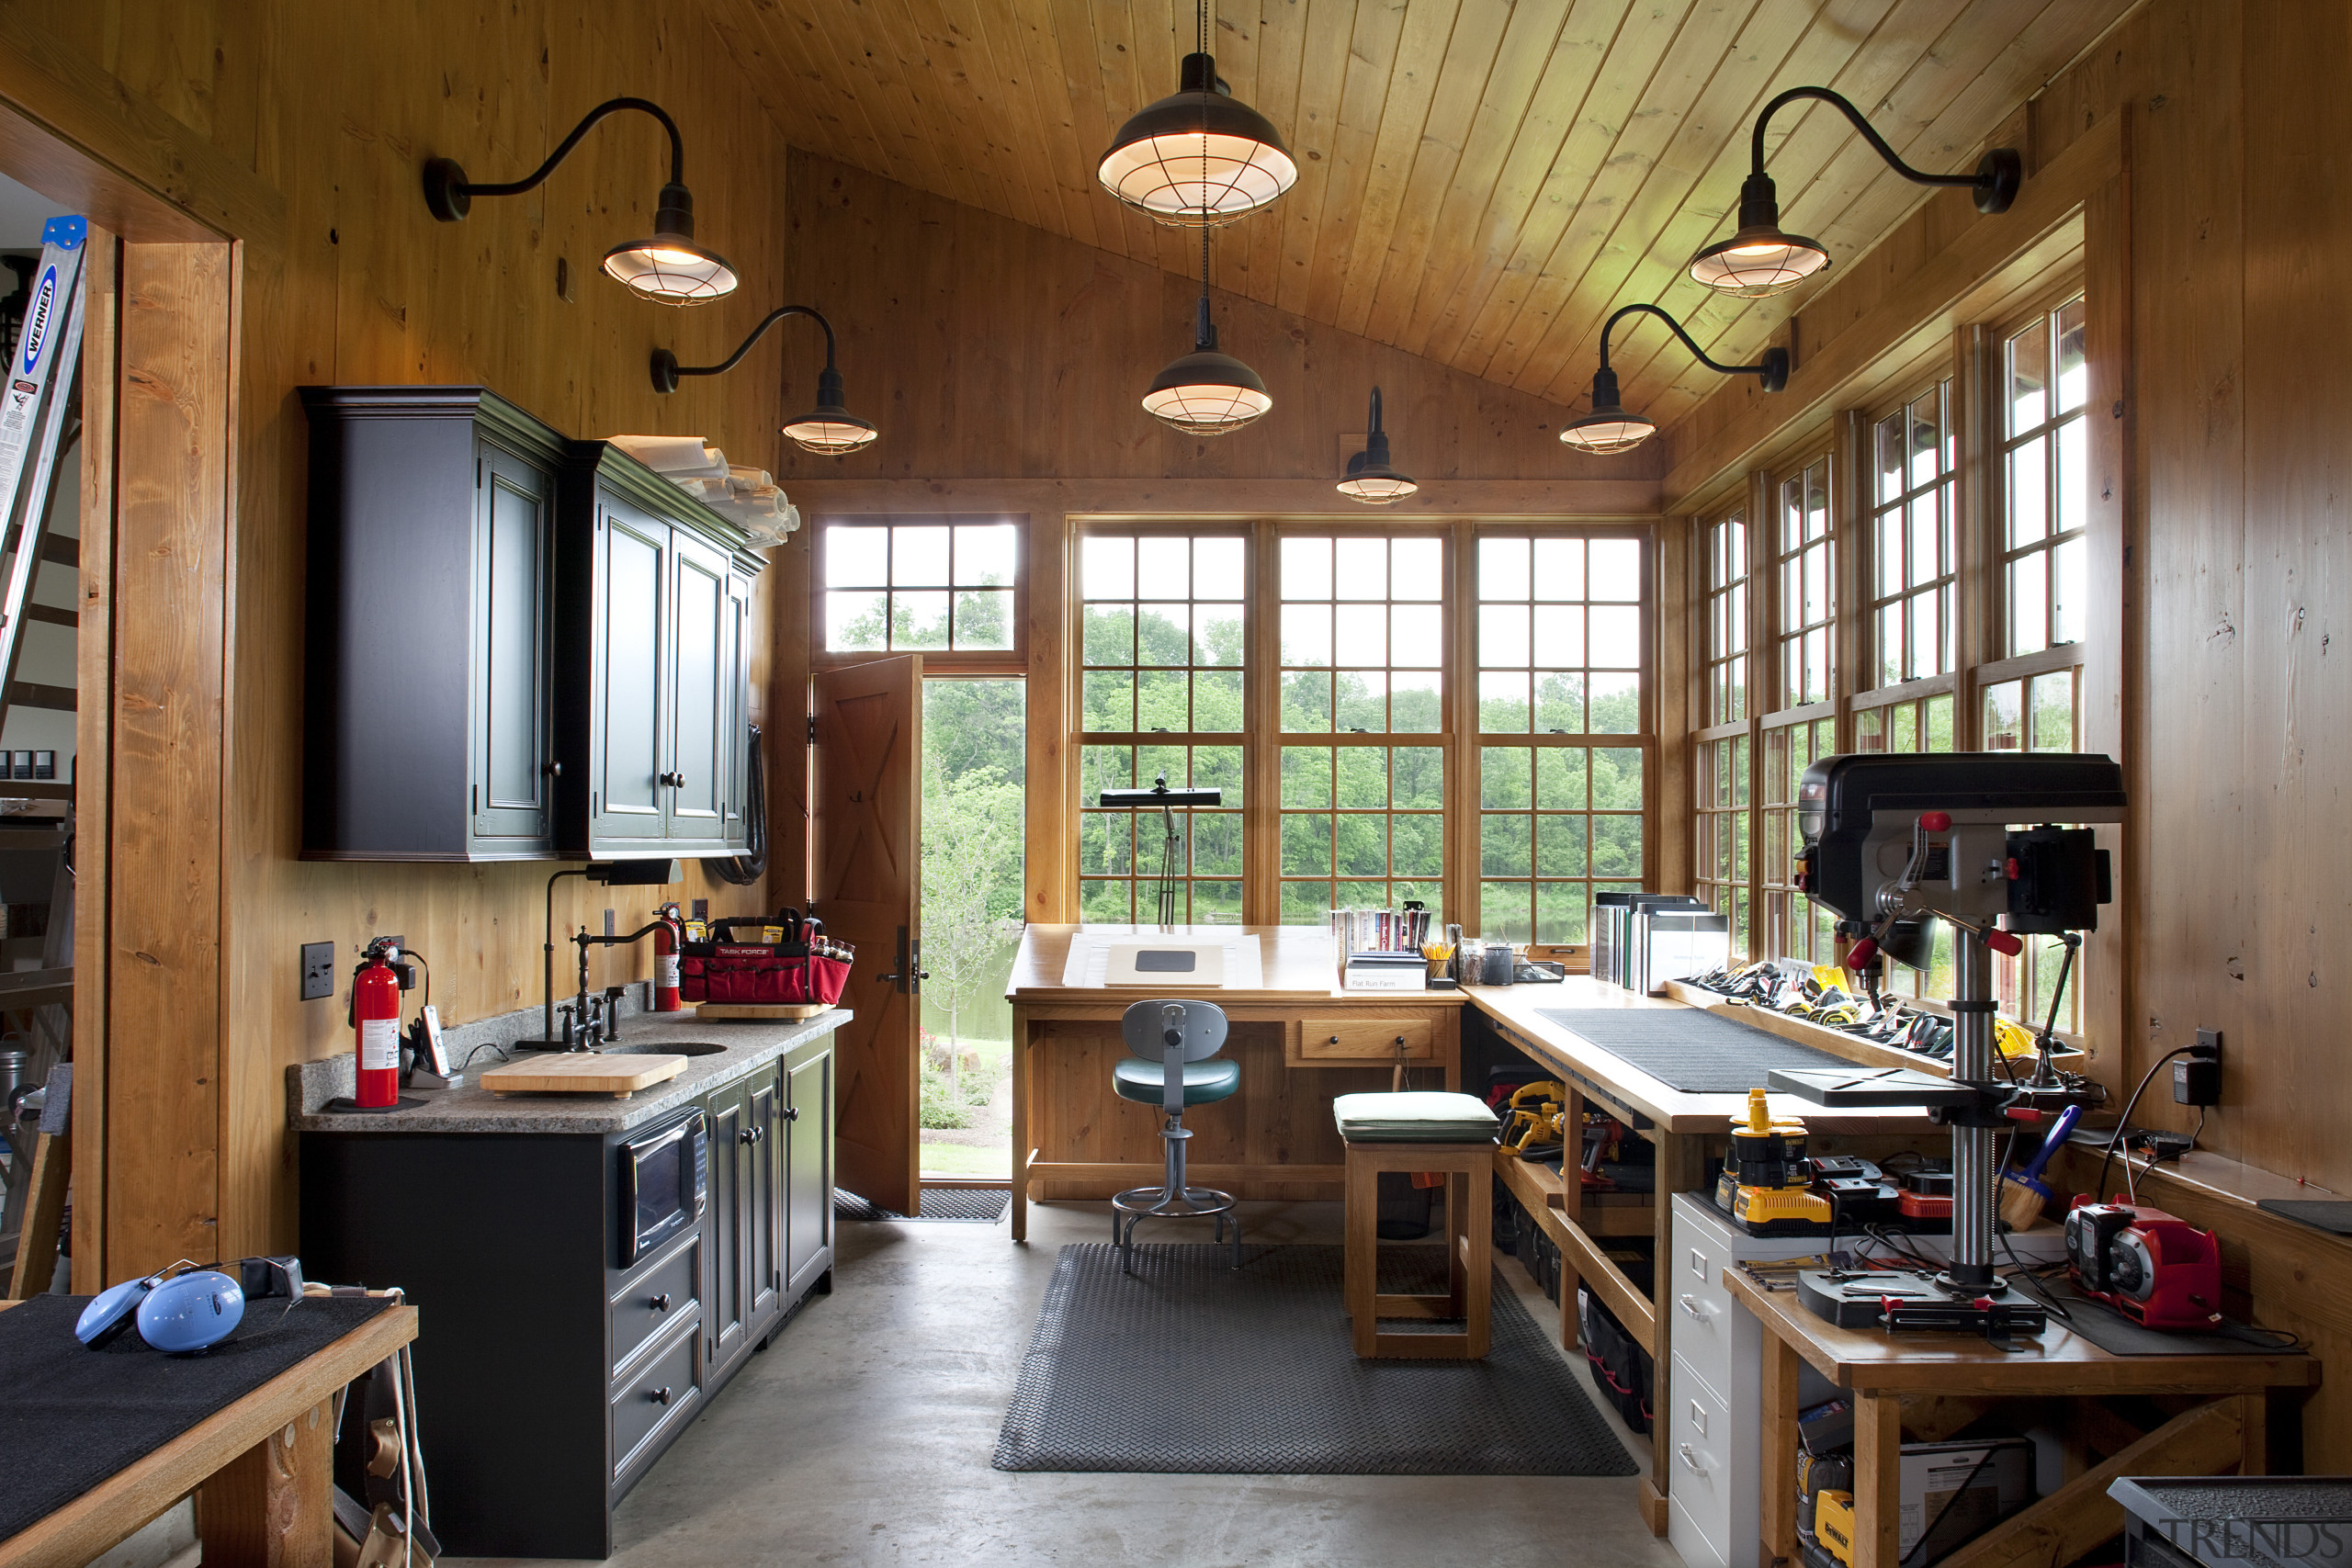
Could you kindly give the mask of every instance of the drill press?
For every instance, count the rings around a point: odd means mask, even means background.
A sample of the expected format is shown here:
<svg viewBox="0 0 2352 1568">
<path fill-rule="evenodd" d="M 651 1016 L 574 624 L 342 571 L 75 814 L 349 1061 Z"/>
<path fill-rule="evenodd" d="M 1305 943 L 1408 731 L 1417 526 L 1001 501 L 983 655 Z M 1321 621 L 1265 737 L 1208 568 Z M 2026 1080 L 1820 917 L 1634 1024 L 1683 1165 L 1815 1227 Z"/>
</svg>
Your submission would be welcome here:
<svg viewBox="0 0 2352 1568">
<path fill-rule="evenodd" d="M 1876 963 L 1882 947 L 1912 967 L 1926 967 L 1935 919 L 1952 927 L 1955 964 L 1951 1073 L 1948 1080 L 1908 1069 L 1774 1069 L 1770 1087 L 1829 1106 L 1920 1106 L 1952 1133 L 1952 1262 L 1935 1277 L 1815 1270 L 1800 1275 L 1800 1295 L 1813 1312 L 1843 1325 L 1962 1329 L 2000 1337 L 2040 1330 L 2043 1313 L 1996 1278 L 1995 1132 L 2105 1099 L 2103 1087 L 2055 1072 L 2047 1043 L 2024 1079 L 1996 1076 L 1992 953 L 2018 954 L 2023 935 L 2092 931 L 2111 890 L 2108 856 L 2082 823 L 2120 821 L 2125 800 L 2120 766 L 2103 755 L 1983 751 L 1979 753 L 1830 756 L 1814 763 L 1801 780 L 1796 887 L 1838 915 L 1839 933 L 1853 939 L 1846 963 L 1859 972 Z M 2070 823 L 2013 829 L 2012 823 Z"/>
</svg>

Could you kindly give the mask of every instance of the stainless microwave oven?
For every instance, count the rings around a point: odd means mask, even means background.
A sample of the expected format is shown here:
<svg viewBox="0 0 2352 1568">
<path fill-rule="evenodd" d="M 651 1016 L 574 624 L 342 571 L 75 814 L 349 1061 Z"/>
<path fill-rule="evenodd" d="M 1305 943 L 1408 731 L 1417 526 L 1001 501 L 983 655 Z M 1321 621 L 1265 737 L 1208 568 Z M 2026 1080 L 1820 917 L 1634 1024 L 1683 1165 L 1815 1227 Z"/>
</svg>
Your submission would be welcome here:
<svg viewBox="0 0 2352 1568">
<path fill-rule="evenodd" d="M 695 1108 L 674 1121 L 623 1142 L 618 1145 L 620 1200 L 620 1264 L 624 1269 L 696 1224 L 704 1213 L 708 1192 L 707 1124 L 704 1111 Z"/>
</svg>

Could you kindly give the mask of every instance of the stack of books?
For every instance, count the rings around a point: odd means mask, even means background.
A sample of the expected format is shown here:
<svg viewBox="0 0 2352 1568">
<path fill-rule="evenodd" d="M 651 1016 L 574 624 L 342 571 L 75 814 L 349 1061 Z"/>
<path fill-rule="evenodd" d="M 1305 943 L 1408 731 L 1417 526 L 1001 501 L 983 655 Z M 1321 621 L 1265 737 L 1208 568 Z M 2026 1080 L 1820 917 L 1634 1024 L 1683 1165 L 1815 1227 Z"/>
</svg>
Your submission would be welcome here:
<svg viewBox="0 0 2352 1568">
<path fill-rule="evenodd" d="M 1432 917 L 1425 908 L 1410 908 L 1404 909 L 1334 909 L 1329 913 L 1334 957 L 1341 988 L 1354 990 L 1418 991 L 1426 989 L 1427 964 L 1421 949 L 1430 936 Z"/>
</svg>

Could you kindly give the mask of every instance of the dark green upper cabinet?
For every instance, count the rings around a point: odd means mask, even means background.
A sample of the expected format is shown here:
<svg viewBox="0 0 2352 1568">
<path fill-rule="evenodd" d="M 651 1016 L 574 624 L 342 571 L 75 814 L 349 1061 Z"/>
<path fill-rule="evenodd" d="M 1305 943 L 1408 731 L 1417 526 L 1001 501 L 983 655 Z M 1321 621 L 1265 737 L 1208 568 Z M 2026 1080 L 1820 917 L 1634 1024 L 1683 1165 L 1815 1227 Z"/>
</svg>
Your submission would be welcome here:
<svg viewBox="0 0 2352 1568">
<path fill-rule="evenodd" d="M 624 854 L 718 855 L 747 848 L 748 603 L 761 560 L 726 520 L 605 442 L 573 442 L 481 387 L 303 388 L 311 444 L 303 850 L 306 858 L 458 861 Z"/>
<path fill-rule="evenodd" d="M 466 861 L 542 857 L 556 851 L 550 774 L 549 647 L 556 483 L 564 446 L 557 433 L 480 387 L 303 388 L 311 437 L 303 852 L 308 858 Z"/>
<path fill-rule="evenodd" d="M 585 617 L 591 658 L 579 683 L 560 682 L 559 732 L 566 756 L 572 736 L 582 739 L 585 772 L 576 780 L 567 767 L 557 794 L 561 836 L 596 856 L 729 854 L 747 848 L 748 604 L 759 558 L 744 548 L 742 536 L 699 502 L 605 442 L 578 442 L 570 446 L 560 482 L 564 559 L 580 565 L 560 591 L 560 632 L 566 615 Z"/>
</svg>

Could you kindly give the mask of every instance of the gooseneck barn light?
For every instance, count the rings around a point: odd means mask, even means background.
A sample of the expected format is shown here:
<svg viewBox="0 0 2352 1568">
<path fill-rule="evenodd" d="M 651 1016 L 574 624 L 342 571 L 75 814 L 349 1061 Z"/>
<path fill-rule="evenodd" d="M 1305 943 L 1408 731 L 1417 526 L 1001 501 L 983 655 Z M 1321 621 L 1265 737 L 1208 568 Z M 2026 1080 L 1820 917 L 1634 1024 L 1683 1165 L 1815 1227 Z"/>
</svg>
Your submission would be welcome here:
<svg viewBox="0 0 2352 1568">
<path fill-rule="evenodd" d="M 681 377 L 721 375 L 733 368 L 775 324 L 790 316 L 805 316 L 814 320 L 825 333 L 827 360 L 819 378 L 817 408 L 784 424 L 781 432 L 804 449 L 816 455 L 841 456 L 862 448 L 876 439 L 879 432 L 870 422 L 848 412 L 844 407 L 843 382 L 835 364 L 836 338 L 829 321 L 813 307 L 787 304 L 769 312 L 731 354 L 716 365 L 683 367 L 670 349 L 656 349 L 651 355 L 650 373 L 654 390 L 665 394 L 676 392 Z"/>
<path fill-rule="evenodd" d="M 424 196 L 435 219 L 455 222 L 467 217 L 472 197 L 518 195 L 540 186 L 598 121 L 621 110 L 636 110 L 653 116 L 667 131 L 671 147 L 671 177 L 659 193 L 653 236 L 616 246 L 602 260 L 605 272 L 647 299 L 676 305 L 700 303 L 729 294 L 738 285 L 737 274 L 720 255 L 695 243 L 693 198 L 684 181 L 683 141 L 674 121 L 661 107 L 642 98 L 620 96 L 592 108 L 537 170 L 521 180 L 496 184 L 469 182 L 460 164 L 447 158 L 430 159 L 424 170 Z"/>
<path fill-rule="evenodd" d="M 1827 251 L 1818 241 L 1784 232 L 1780 227 L 1776 186 L 1765 171 L 1765 139 L 1768 121 L 1785 104 L 1816 98 L 1839 109 L 1883 160 L 1906 180 L 1924 186 L 1970 187 L 1979 212 L 1995 215 L 2009 209 L 2022 180 L 2021 158 L 2013 148 L 1988 151 L 1972 175 L 1931 175 L 1907 166 L 1851 102 L 1828 88 L 1809 86 L 1789 89 L 1770 101 L 1759 115 L 1753 130 L 1751 172 L 1743 185 L 1734 237 L 1697 252 L 1688 265 L 1690 277 L 1713 289 L 1744 297 L 1761 297 L 1782 292 L 1830 265 Z"/>
<path fill-rule="evenodd" d="M 1629 315 L 1648 314 L 1662 320 L 1705 367 L 1726 375 L 1758 375 L 1766 392 L 1778 392 L 1785 389 L 1791 362 L 1786 348 L 1769 347 L 1758 364 L 1729 367 L 1712 360 L 1674 317 L 1654 304 L 1637 303 L 1623 307 L 1610 317 L 1600 336 L 1600 365 L 1593 380 L 1590 412 L 1561 431 L 1560 441 L 1589 454 L 1609 455 L 1630 450 L 1657 431 L 1654 422 L 1621 407 L 1618 378 L 1608 363 L 1610 334 Z"/>
<path fill-rule="evenodd" d="M 1269 120 L 1235 98 L 1217 77 L 1208 41 L 1208 6 L 1203 0 L 1197 10 L 1197 48 L 1182 62 L 1179 92 L 1148 106 L 1127 120 L 1098 164 L 1099 183 L 1115 197 L 1163 223 L 1185 227 L 1223 225 L 1267 205 L 1287 191 L 1298 177 L 1298 168 Z"/>
<path fill-rule="evenodd" d="M 1382 395 L 1378 385 L 1371 389 L 1369 421 L 1365 449 L 1351 457 L 1345 478 L 1335 486 L 1340 493 L 1367 505 L 1385 505 L 1416 492 L 1419 486 L 1411 479 L 1390 467 L 1389 441 L 1382 427 Z"/>
<path fill-rule="evenodd" d="M 1208 231 L 1202 231 L 1202 288 L 1197 310 L 1194 351 L 1169 363 L 1155 378 L 1142 400 L 1145 410 L 1181 433 L 1201 436 L 1216 435 L 1240 429 L 1266 412 L 1272 403 L 1261 377 L 1244 363 L 1217 350 L 1217 336 L 1210 308 Z"/>
</svg>

